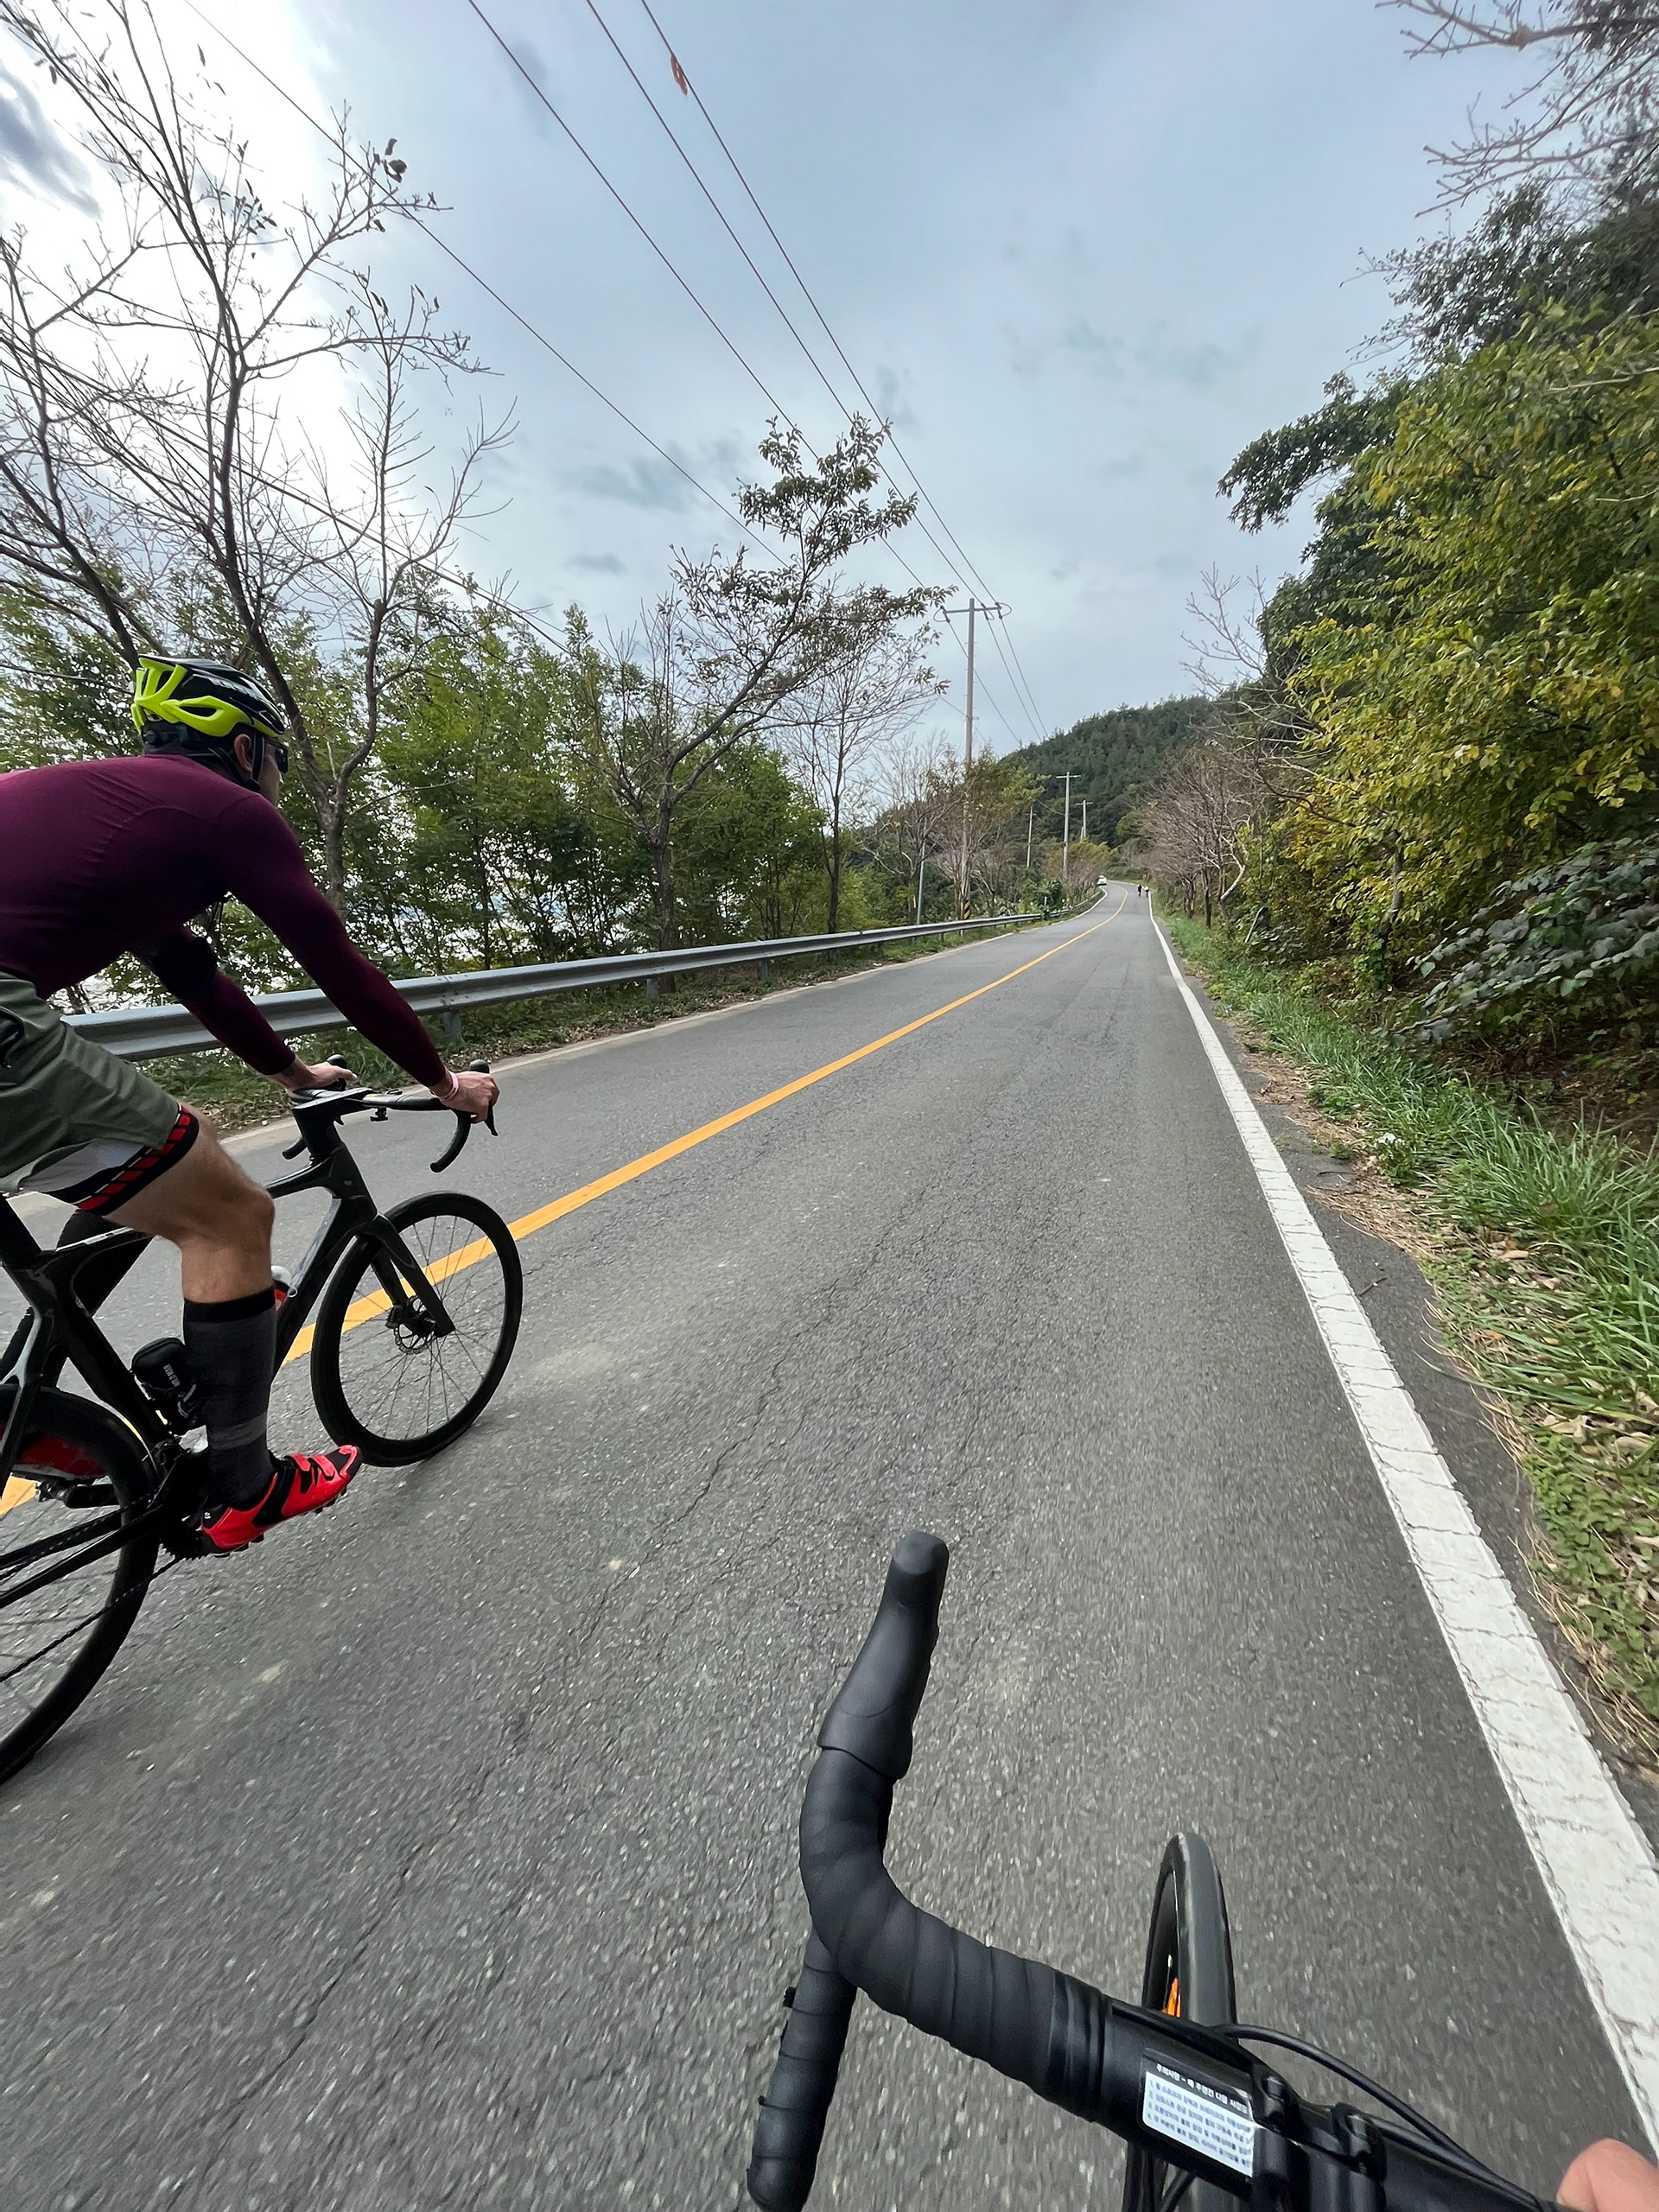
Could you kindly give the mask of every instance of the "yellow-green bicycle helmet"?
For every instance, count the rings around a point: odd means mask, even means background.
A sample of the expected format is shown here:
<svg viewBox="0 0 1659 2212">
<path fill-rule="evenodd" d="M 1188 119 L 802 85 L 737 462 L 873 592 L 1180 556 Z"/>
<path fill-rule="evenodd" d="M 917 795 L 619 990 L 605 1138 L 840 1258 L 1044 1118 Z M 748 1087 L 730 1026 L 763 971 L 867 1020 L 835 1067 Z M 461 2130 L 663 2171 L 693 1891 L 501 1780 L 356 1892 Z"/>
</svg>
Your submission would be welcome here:
<svg viewBox="0 0 1659 2212">
<path fill-rule="evenodd" d="M 222 758 L 245 728 L 255 737 L 257 754 L 270 742 L 286 772 L 286 722 L 280 707 L 261 681 L 228 665 L 201 660 L 143 655 L 137 665 L 131 714 L 147 751 L 175 751 L 199 757 Z"/>
</svg>

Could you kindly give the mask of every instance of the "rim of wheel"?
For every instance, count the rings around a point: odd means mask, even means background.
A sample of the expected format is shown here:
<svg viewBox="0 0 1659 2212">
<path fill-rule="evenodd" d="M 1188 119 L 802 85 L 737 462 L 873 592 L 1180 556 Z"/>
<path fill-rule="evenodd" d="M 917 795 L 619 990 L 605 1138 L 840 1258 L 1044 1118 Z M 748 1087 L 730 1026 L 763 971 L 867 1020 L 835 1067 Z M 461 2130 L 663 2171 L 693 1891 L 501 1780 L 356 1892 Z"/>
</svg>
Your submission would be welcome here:
<svg viewBox="0 0 1659 2212">
<path fill-rule="evenodd" d="M 31 1579 L 52 1560 L 37 1547 L 80 1535 L 118 1507 L 129 1516 L 137 1507 L 138 1486 L 119 1452 L 106 1451 L 72 1402 L 60 1414 L 48 1402 L 12 1474 L 0 1484 L 0 1779 L 16 1770 L 62 1725 L 106 1666 L 131 1624 L 151 1577 L 155 1541 L 124 1544 L 22 1597 L 9 1599 L 8 1590 Z M 101 1492 L 102 1512 L 66 1502 L 72 1497 Z M 42 1392 L 43 1401 L 57 1400 L 59 1393 Z"/>
<path fill-rule="evenodd" d="M 516 1249 L 493 1210 L 435 1196 L 390 1211 L 388 1217 L 442 1300 L 450 1328 L 440 1331 L 417 1302 L 390 1300 L 369 1254 L 357 1253 L 350 1274 L 329 1285 L 313 1357 L 321 1357 L 319 1401 L 354 1441 L 392 1458 L 436 1449 L 465 1429 L 498 1386 L 516 1340 L 522 1284 Z"/>
</svg>

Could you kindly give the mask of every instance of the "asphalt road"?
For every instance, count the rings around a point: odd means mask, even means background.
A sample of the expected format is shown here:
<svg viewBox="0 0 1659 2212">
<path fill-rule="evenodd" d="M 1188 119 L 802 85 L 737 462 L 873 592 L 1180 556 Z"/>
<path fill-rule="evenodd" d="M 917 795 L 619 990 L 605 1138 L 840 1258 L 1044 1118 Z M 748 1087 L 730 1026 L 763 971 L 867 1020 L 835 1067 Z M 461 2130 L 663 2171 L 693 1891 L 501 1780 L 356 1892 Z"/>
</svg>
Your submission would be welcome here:
<svg viewBox="0 0 1659 2212">
<path fill-rule="evenodd" d="M 1058 956 L 528 1238 L 525 1325 L 510 1381 L 469 1439 L 413 1471 L 367 1473 L 339 1510 L 239 1559 L 173 1574 L 79 1719 L 0 1796 L 0 2202 L 10 2208 L 736 2207 L 751 2120 L 804 1930 L 793 1828 L 817 1718 L 868 1624 L 891 1544 L 925 1525 L 954 1546 L 940 1647 L 892 1839 L 897 1878 L 950 1919 L 1133 1994 L 1157 1853 L 1178 1826 L 1205 1833 L 1226 1874 L 1243 2011 L 1342 2049 L 1514 2175 L 1548 2193 L 1573 2148 L 1637 2123 L 1145 911 L 1125 910 L 543 1058 L 505 1071 L 499 1143 L 474 1142 L 456 1176 L 517 1217 L 1069 941 Z M 861 2007 L 814 2200 L 851 2212 L 1113 2204 L 1120 2164 L 1109 2139 Z M 1502 1484 L 1473 1403 L 1419 1341 L 1402 1358 L 1452 1465 L 1477 1492 Z M 431 1185 L 432 1123 L 359 1127 L 359 1155 L 383 1198 Z M 131 1340 L 173 1318 L 161 1260 L 123 1298 Z M 1409 1268 L 1382 1262 L 1384 1331 L 1421 1334 Z M 280 1433 L 308 1440 L 302 1370 L 279 1387 Z"/>
</svg>

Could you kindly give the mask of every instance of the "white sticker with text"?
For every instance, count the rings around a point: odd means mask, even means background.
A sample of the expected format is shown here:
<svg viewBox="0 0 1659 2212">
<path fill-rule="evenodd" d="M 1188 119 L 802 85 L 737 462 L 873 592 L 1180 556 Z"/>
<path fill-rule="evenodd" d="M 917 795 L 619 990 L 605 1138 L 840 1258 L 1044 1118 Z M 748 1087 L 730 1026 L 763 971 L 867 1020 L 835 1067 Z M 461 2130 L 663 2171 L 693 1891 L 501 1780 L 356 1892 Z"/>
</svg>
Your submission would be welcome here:
<svg viewBox="0 0 1659 2212">
<path fill-rule="evenodd" d="M 1143 2081 L 1142 2122 L 1167 2139 L 1247 2177 L 1253 2175 L 1255 2126 L 1248 2102 L 1240 2096 L 1155 2063 L 1149 2065 Z"/>
</svg>

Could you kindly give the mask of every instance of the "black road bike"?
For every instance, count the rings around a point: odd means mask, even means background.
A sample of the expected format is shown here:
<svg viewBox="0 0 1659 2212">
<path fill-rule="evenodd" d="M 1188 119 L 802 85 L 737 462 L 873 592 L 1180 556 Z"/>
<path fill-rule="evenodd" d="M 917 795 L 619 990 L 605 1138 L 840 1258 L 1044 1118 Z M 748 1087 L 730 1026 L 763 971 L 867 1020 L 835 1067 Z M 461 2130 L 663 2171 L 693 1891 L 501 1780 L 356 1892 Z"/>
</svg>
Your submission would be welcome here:
<svg viewBox="0 0 1659 2212">
<path fill-rule="evenodd" d="M 54 1249 L 39 1246 L 11 1208 L 0 1199 L 0 1262 L 29 1308 L 0 1358 L 0 1781 L 16 1771 L 66 1722 L 105 1669 L 136 1620 L 164 1549 L 175 1562 L 197 1555 L 204 1451 L 185 1441 L 196 1423 L 182 1343 L 160 1338 L 124 1363 L 93 1318 L 150 1241 L 142 1234 L 73 1214 Z M 321 1190 L 332 1201 L 279 1309 L 276 1363 L 309 1349 L 312 1395 L 334 1440 L 358 1445 L 366 1463 L 398 1465 L 423 1459 L 459 1438 L 487 1404 L 503 1377 L 516 1341 L 522 1308 L 522 1262 L 505 1220 L 470 1194 L 434 1192 L 379 1211 L 340 1132 L 348 1116 L 451 1110 L 429 1096 L 352 1088 L 293 1097 L 299 1140 L 283 1156 L 308 1163 L 270 1186 L 276 1198 Z M 473 1123 L 457 1113 L 454 1138 L 432 1172 L 445 1170 L 466 1145 Z M 78 1374 L 93 1397 L 60 1388 L 66 1364 Z"/>
<path fill-rule="evenodd" d="M 928 1679 L 949 1554 L 938 1537 L 913 1533 L 894 1552 L 875 1623 L 823 1724 L 800 1820 L 800 1864 L 812 1928 L 753 2139 L 747 2192 L 766 2212 L 799 2212 L 809 2198 L 854 2003 L 861 1989 L 881 2007 L 1028 2087 L 1041 2097 L 1118 2135 L 1128 2145 L 1122 2212 L 1230 2212 L 1242 2202 L 1254 2212 L 1542 2212 L 1541 2202 L 1491 2171 L 1408 2105 L 1344 2063 L 1293 2037 L 1236 2022 L 1230 1939 L 1223 1889 L 1210 1852 L 1197 1836 L 1176 1836 L 1160 1865 L 1140 2005 L 1113 1999 L 1051 1967 L 988 1947 L 910 1904 L 882 1863 L 894 1786 L 911 1764 L 913 1725 Z M 1292 2051 L 1352 2083 L 1389 2116 L 1300 2097 L 1251 2044 Z"/>
</svg>

